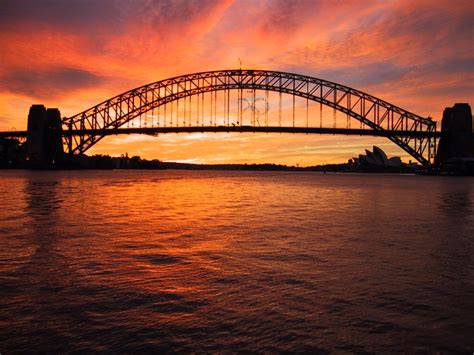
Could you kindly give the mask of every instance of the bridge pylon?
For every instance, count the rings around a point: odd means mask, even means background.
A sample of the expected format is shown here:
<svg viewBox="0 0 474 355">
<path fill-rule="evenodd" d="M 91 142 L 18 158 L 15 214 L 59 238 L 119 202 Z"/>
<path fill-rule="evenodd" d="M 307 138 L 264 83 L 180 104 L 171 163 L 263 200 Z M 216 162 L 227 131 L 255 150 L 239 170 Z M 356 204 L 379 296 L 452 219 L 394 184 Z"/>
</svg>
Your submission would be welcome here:
<svg viewBox="0 0 474 355">
<path fill-rule="evenodd" d="M 28 164 L 33 167 L 46 167 L 61 161 L 64 155 L 62 139 L 62 128 L 60 112 L 57 108 L 47 108 L 43 105 L 37 104 L 31 106 L 28 117 L 27 130 L 26 151 Z"/>
<path fill-rule="evenodd" d="M 449 161 L 458 160 L 460 162 L 463 160 L 467 161 L 474 160 L 474 145 L 473 118 L 471 108 L 469 104 L 465 103 L 457 103 L 452 107 L 446 107 L 443 113 L 443 116 L 441 124 L 441 136 L 436 157 L 436 165 L 442 165 Z"/>
</svg>

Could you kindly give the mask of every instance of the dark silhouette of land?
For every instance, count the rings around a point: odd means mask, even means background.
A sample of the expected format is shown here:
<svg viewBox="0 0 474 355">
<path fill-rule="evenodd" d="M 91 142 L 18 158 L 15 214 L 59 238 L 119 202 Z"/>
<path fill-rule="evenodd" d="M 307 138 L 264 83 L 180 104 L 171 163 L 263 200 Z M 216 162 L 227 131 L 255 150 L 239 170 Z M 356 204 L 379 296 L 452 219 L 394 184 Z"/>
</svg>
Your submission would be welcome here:
<svg viewBox="0 0 474 355">
<path fill-rule="evenodd" d="M 259 171 L 309 171 L 332 172 L 368 172 L 413 173 L 415 170 L 413 165 L 403 164 L 395 168 L 387 167 L 375 167 L 355 165 L 351 159 L 347 163 L 333 164 L 327 164 L 304 167 L 269 163 L 257 164 L 198 164 L 174 162 L 166 162 L 155 159 L 151 160 L 143 159 L 138 156 L 134 156 L 130 157 L 126 154 L 119 157 L 114 157 L 107 155 L 96 155 L 92 156 L 84 155 L 73 156 L 68 159 L 46 165 L 33 165 L 26 157 L 24 144 L 21 144 L 19 140 L 10 138 L 5 140 L 0 138 L 0 169 L 34 169 L 65 170 L 88 169 L 99 170 L 122 169 L 151 170 L 163 170 L 167 169 L 188 170 L 236 170 Z"/>
</svg>

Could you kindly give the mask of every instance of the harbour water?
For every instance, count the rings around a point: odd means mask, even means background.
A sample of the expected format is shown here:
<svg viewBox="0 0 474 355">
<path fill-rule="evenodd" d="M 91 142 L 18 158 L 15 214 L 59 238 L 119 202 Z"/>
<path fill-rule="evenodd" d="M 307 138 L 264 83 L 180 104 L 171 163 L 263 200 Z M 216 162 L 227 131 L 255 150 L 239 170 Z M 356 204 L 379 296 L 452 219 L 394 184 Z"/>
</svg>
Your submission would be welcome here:
<svg viewBox="0 0 474 355">
<path fill-rule="evenodd" d="M 255 352 L 473 352 L 474 347 L 474 178 L 370 174 L 330 174 L 283 172 L 201 171 L 0 171 L 0 353 L 21 352 L 143 352 L 147 351 L 210 352 L 250 351 Z"/>
</svg>

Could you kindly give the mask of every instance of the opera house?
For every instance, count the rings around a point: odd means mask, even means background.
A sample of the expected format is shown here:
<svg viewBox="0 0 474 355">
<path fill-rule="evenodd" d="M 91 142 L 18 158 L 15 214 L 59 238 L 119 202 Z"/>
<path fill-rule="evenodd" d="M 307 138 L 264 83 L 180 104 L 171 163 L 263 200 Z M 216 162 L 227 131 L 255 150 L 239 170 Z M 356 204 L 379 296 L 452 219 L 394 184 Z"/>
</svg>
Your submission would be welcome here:
<svg viewBox="0 0 474 355">
<path fill-rule="evenodd" d="M 400 157 L 394 157 L 388 158 L 384 151 L 380 148 L 376 146 L 373 146 L 373 151 L 366 150 L 366 155 L 360 154 L 358 158 L 353 158 L 349 160 L 349 164 L 353 170 L 376 171 L 382 171 L 386 170 L 388 171 L 397 170 L 402 168 L 402 163 Z"/>
</svg>

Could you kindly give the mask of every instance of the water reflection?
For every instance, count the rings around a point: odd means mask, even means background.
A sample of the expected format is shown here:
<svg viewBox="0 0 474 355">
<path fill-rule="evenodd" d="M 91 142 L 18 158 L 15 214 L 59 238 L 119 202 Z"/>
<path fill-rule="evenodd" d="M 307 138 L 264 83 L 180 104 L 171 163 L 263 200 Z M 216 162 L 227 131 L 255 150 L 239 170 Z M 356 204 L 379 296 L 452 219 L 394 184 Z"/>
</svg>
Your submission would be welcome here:
<svg viewBox="0 0 474 355">
<path fill-rule="evenodd" d="M 26 177 L 26 183 L 24 187 L 24 193 L 29 215 L 36 220 L 50 223 L 54 223 L 56 220 L 55 212 L 61 208 L 62 199 L 59 196 L 61 185 L 60 181 L 56 180 L 57 179 L 52 180 L 45 177 L 38 179 L 37 175 L 28 173 Z"/>
<path fill-rule="evenodd" d="M 24 193 L 26 204 L 26 213 L 29 217 L 30 221 L 27 226 L 26 230 L 28 233 L 26 237 L 30 239 L 31 244 L 35 246 L 35 251 L 28 262 L 19 272 L 24 280 L 43 289 L 47 288 L 56 289 L 60 288 L 67 284 L 68 266 L 68 262 L 61 252 L 60 247 L 67 235 L 61 234 L 61 227 L 60 212 L 63 207 L 63 200 L 61 190 L 62 186 L 58 177 L 54 177 L 51 172 L 43 172 L 43 176 L 37 173 L 31 172 L 26 175 L 26 180 L 24 188 Z"/>
<path fill-rule="evenodd" d="M 439 198 L 439 206 L 441 210 L 447 217 L 462 218 L 469 218 L 474 215 L 473 202 L 473 197 L 472 184 L 466 184 L 462 183 L 456 186 L 456 180 L 451 179 L 445 182 L 447 186 L 440 191 Z"/>
<path fill-rule="evenodd" d="M 21 240 L 33 250 L 15 271 L 1 274 L 2 296 L 0 300 L 0 337 L 6 350 L 29 351 L 32 343 L 39 351 L 60 352 L 74 351 L 146 352 L 168 350 L 187 352 L 214 352 L 224 349 L 246 352 L 320 351 L 383 352 L 389 349 L 430 349 L 456 352 L 469 349 L 468 331 L 461 326 L 466 324 L 471 296 L 473 233 L 472 183 L 464 179 L 465 186 L 445 184 L 440 179 L 406 176 L 226 172 L 121 171 L 91 172 L 22 172 L 13 183 L 6 179 L 12 195 L 21 196 L 12 211 L 7 204 L 0 211 L 0 222 L 15 214 L 24 215 L 25 223 L 11 224 L 0 240 L 8 250 L 14 241 Z"/>
<path fill-rule="evenodd" d="M 474 182 L 472 178 L 451 178 L 440 181 L 443 187 L 439 192 L 438 207 L 442 213 L 439 217 L 442 223 L 433 237 L 438 246 L 436 253 L 432 253 L 437 265 L 433 272 L 437 279 L 438 283 L 443 284 L 443 287 L 449 287 L 453 293 L 453 297 L 451 301 L 457 304 L 456 309 L 461 309 L 465 306 L 470 307 L 466 303 L 466 299 L 461 296 L 466 288 L 474 297 L 474 285 L 471 280 L 474 276 L 473 248 L 472 237 L 474 234 Z M 460 312 L 458 316 L 461 319 L 465 319 L 466 315 Z"/>
</svg>

